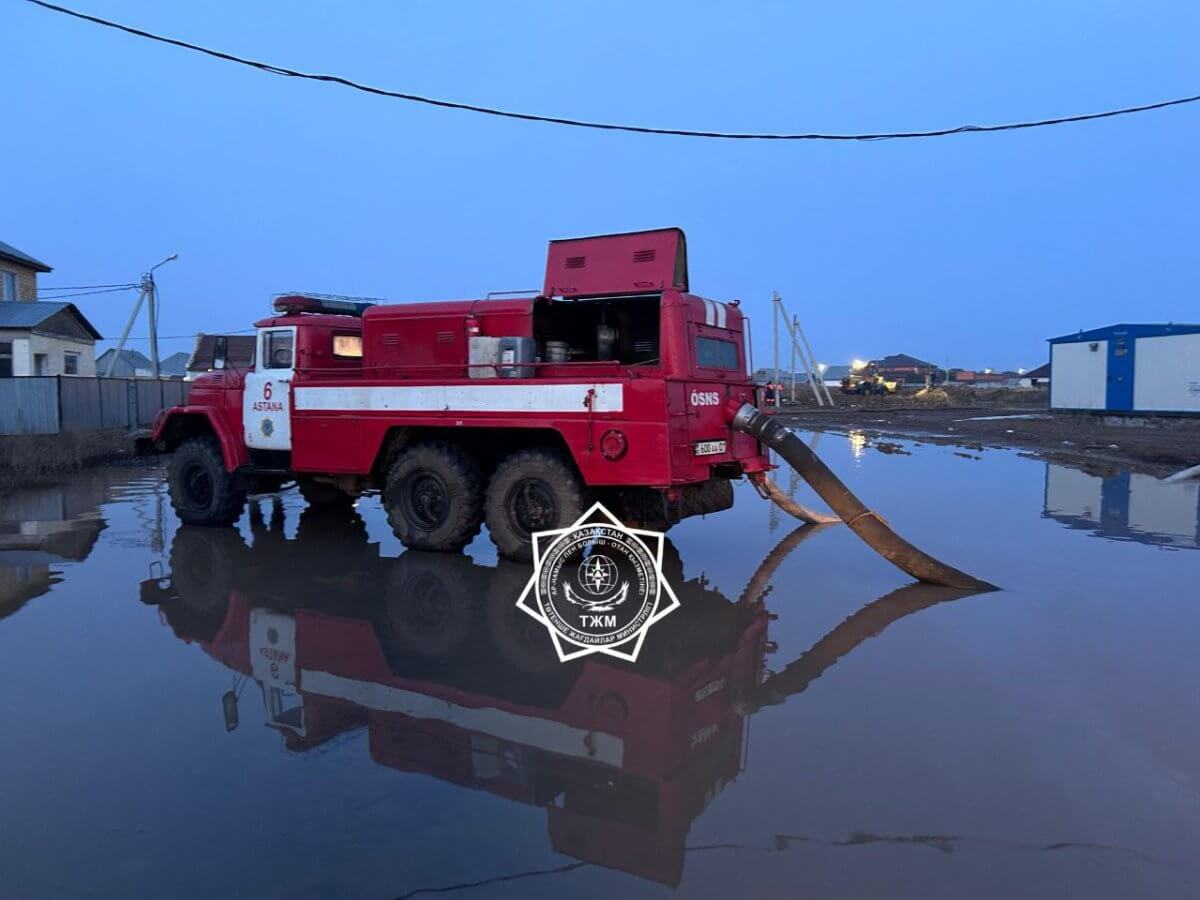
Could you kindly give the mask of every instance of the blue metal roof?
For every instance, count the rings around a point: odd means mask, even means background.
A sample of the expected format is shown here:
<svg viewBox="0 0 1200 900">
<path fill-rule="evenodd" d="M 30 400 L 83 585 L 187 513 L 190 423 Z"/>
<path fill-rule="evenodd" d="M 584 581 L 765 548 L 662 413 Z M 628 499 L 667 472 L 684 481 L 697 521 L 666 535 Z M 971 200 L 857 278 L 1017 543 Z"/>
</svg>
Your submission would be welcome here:
<svg viewBox="0 0 1200 900">
<path fill-rule="evenodd" d="M 66 311 L 75 317 L 84 328 L 92 334 L 95 339 L 100 339 L 101 335 L 72 303 L 47 301 L 21 302 L 0 302 L 0 328 L 35 329 L 57 314 Z"/>
<path fill-rule="evenodd" d="M 152 364 L 149 358 L 136 349 L 122 349 L 118 360 L 128 364 L 132 369 L 149 369 Z M 115 348 L 108 348 L 96 360 L 98 369 L 104 369 L 112 355 L 116 352 Z"/>
<path fill-rule="evenodd" d="M 1047 339 L 1050 344 L 1105 340 L 1112 337 L 1130 337 L 1135 338 L 1164 336 L 1178 334 L 1193 334 L 1200 333 L 1200 325 L 1180 323 L 1152 324 L 1126 324 L 1108 326 Z"/>
<path fill-rule="evenodd" d="M 0 241 L 0 258 L 6 258 L 39 272 L 47 273 L 52 271 L 51 267 L 39 260 L 31 256 L 4 242 Z"/>
</svg>

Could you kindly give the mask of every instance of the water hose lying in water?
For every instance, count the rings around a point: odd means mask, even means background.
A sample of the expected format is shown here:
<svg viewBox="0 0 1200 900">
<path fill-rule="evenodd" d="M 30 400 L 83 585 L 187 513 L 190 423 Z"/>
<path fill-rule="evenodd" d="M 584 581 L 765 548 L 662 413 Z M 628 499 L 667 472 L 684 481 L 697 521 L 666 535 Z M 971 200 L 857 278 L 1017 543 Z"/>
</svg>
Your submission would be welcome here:
<svg viewBox="0 0 1200 900">
<path fill-rule="evenodd" d="M 789 430 L 748 403 L 742 403 L 732 415 L 731 425 L 734 430 L 750 434 L 762 443 L 776 450 L 816 492 L 848 527 L 874 550 L 898 567 L 922 582 L 970 590 L 995 590 L 994 586 L 943 563 L 920 550 L 896 534 L 878 514 L 866 507 L 814 453 L 807 445 Z"/>
<path fill-rule="evenodd" d="M 816 511 L 800 504 L 790 497 L 764 473 L 763 479 L 755 481 L 756 486 L 760 488 L 767 498 L 776 504 L 781 509 L 803 522 L 815 525 L 840 524 L 842 520 L 838 517 Z"/>
</svg>

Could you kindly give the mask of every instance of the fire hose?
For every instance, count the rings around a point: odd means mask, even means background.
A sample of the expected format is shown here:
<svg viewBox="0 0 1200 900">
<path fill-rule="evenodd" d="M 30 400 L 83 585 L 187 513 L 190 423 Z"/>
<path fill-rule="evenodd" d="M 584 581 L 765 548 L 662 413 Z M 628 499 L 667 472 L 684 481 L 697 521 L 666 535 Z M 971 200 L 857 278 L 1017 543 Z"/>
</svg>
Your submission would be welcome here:
<svg viewBox="0 0 1200 900">
<path fill-rule="evenodd" d="M 750 404 L 744 402 L 733 413 L 730 426 L 735 430 L 750 434 L 762 443 L 776 450 L 815 491 L 856 535 L 887 560 L 922 582 L 971 590 L 996 590 L 994 586 L 950 566 L 921 551 L 898 535 L 879 514 L 865 506 L 804 442 L 789 430 Z"/>
</svg>

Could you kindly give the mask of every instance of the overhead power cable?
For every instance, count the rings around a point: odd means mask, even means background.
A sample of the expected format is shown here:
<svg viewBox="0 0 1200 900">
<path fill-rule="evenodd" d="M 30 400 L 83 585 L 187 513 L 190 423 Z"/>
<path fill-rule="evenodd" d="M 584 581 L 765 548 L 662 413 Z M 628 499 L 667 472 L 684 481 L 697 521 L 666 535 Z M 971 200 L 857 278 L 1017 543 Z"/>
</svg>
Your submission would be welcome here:
<svg viewBox="0 0 1200 900">
<path fill-rule="evenodd" d="M 39 292 L 83 291 L 83 290 L 106 289 L 110 288 L 115 289 L 121 289 L 138 287 L 138 283 L 123 283 L 121 284 L 110 284 L 75 286 L 61 286 L 45 287 L 39 288 Z"/>
<path fill-rule="evenodd" d="M 161 335 L 156 338 L 160 341 L 175 340 L 195 340 L 201 332 L 191 334 L 175 335 Z M 240 329 L 242 330 L 219 331 L 213 331 L 203 332 L 204 334 L 221 335 L 235 335 L 252 334 L 256 332 L 256 329 Z M 148 341 L 150 337 L 130 335 L 126 338 L 126 342 L 137 341 Z M 100 340 L 104 342 L 115 342 L 117 338 L 101 338 Z"/>
<path fill-rule="evenodd" d="M 86 296 L 123 292 L 137 288 L 136 284 L 121 286 L 115 286 L 111 288 L 79 292 L 75 293 L 40 295 L 38 299 L 48 301 L 57 301 Z"/>
<path fill-rule="evenodd" d="M 868 141 L 940 137 L 954 134 L 1013 131 L 1116 117 L 1199 102 L 1200 95 L 1195 95 L 1099 112 L 992 125 L 962 125 L 938 129 L 846 134 L 830 133 L 749 133 L 666 128 L 599 122 L 521 112 L 433 98 L 364 84 L 341 76 L 305 72 L 250 59 L 118 23 L 41 0 L 25 0 L 39 7 L 139 37 L 204 54 L 222 60 L 250 67 L 276 75 L 335 84 L 370 94 L 431 106 L 511 119 L 598 130 L 645 134 L 733 140 L 808 141 Z"/>
</svg>

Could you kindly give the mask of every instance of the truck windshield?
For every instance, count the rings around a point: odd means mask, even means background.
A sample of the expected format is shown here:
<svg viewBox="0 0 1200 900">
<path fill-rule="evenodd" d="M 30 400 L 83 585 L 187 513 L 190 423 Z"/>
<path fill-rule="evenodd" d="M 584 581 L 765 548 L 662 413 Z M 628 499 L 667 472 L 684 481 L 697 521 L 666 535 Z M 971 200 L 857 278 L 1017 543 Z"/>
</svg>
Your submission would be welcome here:
<svg viewBox="0 0 1200 900">
<path fill-rule="evenodd" d="M 731 341 L 705 337 L 696 337 L 696 365 L 705 368 L 715 368 L 735 370 L 739 368 L 738 350 L 737 344 Z"/>
</svg>

